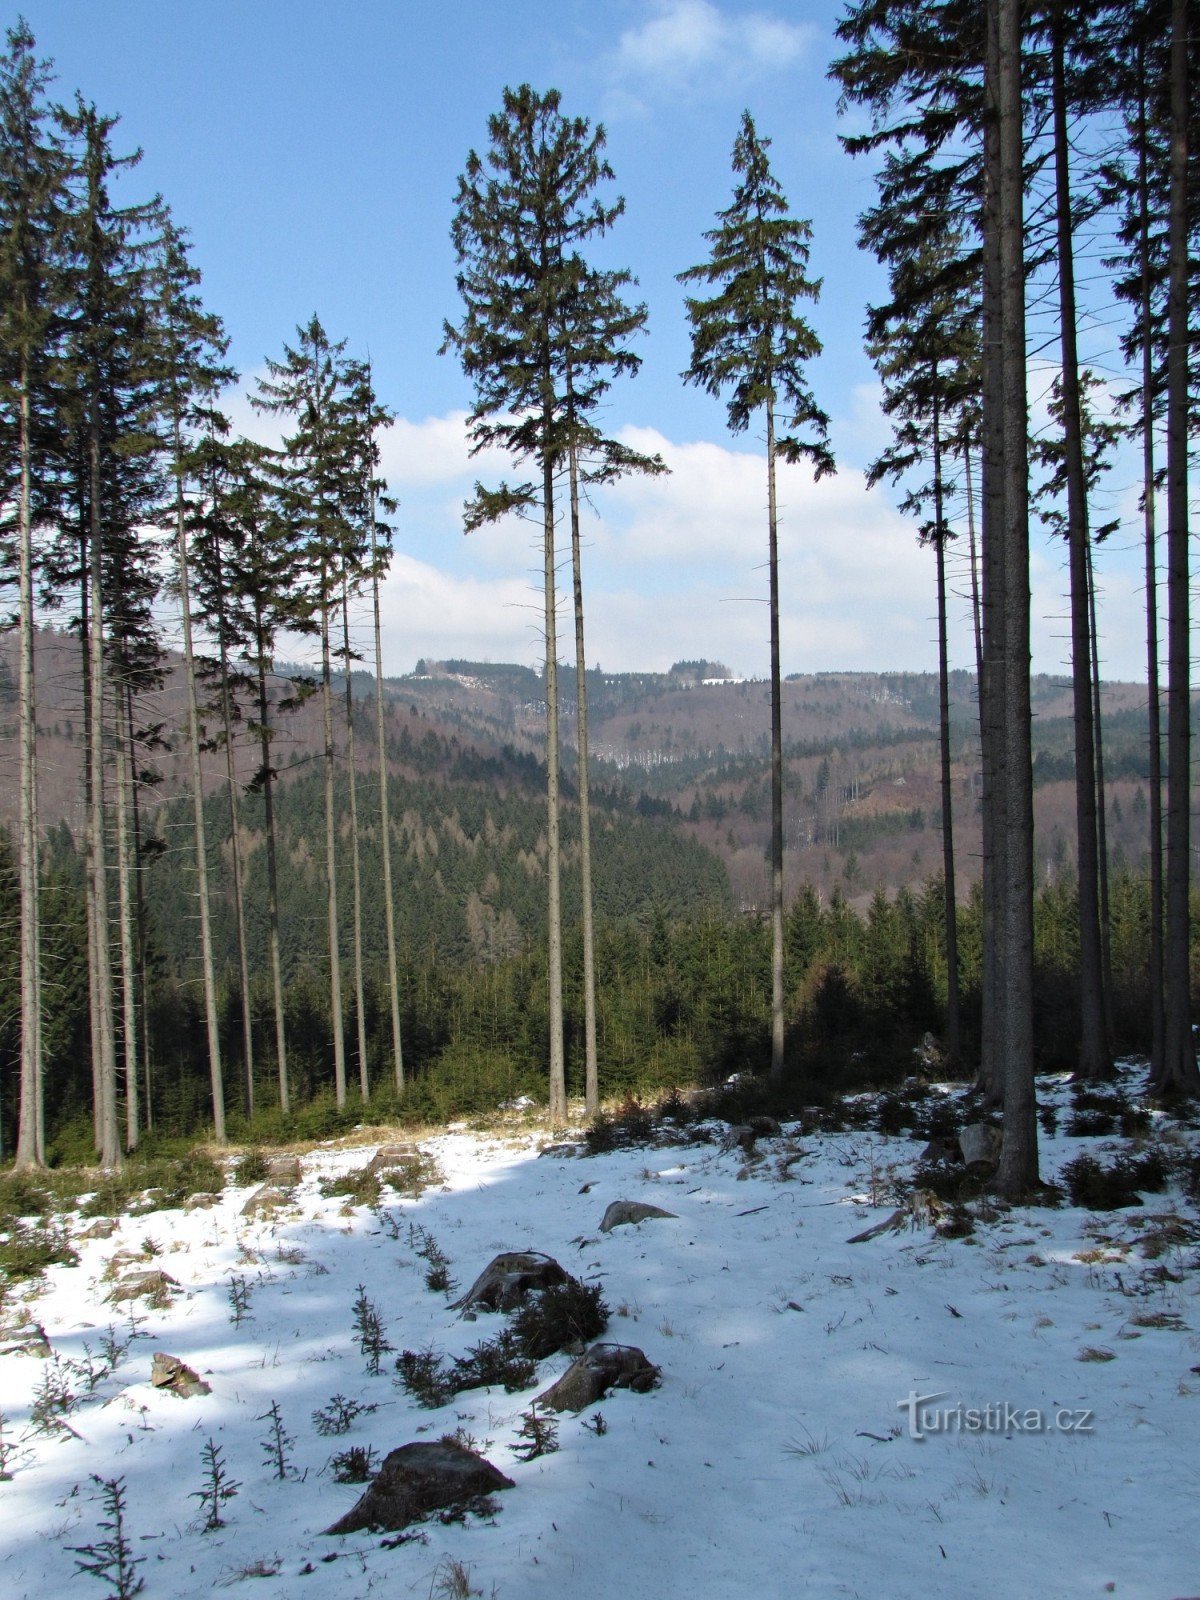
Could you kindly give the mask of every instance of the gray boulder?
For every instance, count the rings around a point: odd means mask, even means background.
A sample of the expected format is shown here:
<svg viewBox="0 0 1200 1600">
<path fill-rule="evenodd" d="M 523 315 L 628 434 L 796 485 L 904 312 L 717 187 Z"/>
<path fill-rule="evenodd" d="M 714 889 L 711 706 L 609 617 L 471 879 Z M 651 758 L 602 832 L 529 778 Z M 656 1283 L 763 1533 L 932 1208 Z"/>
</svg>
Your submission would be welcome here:
<svg viewBox="0 0 1200 1600">
<path fill-rule="evenodd" d="M 616 1200 L 609 1205 L 599 1226 L 602 1233 L 610 1232 L 615 1227 L 627 1224 L 636 1224 L 648 1219 L 677 1217 L 676 1214 L 648 1203 L 623 1200 Z"/>
<path fill-rule="evenodd" d="M 596 1402 L 613 1389 L 627 1389 L 643 1394 L 656 1386 L 661 1376 L 660 1369 L 651 1363 L 640 1348 L 611 1343 L 596 1343 L 584 1352 L 559 1379 L 538 1397 L 535 1404 L 556 1412 L 567 1411 L 577 1412 Z"/>
</svg>

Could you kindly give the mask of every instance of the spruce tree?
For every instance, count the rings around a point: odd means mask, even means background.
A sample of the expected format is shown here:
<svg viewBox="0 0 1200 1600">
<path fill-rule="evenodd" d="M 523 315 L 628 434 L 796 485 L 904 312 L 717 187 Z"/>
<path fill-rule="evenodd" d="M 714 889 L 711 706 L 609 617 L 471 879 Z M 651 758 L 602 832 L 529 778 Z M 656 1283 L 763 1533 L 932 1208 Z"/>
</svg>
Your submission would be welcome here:
<svg viewBox="0 0 1200 1600">
<path fill-rule="evenodd" d="M 23 21 L 7 33 L 8 52 L 0 61 L 0 422 L 6 463 L 16 480 L 5 483 L 4 507 L 16 507 L 15 529 L 6 522 L 5 532 L 15 534 L 19 633 L 19 731 L 20 1103 L 16 1153 L 17 1166 L 38 1166 L 44 1163 L 42 972 L 38 856 L 34 581 L 36 561 L 34 527 L 52 499 L 46 432 L 54 420 L 53 360 L 62 330 L 63 301 L 62 240 L 68 162 L 45 100 L 50 68 L 36 59 L 34 38 Z"/>
<path fill-rule="evenodd" d="M 504 91 L 502 111 L 488 119 L 490 146 L 485 160 L 472 150 L 459 183 L 452 234 L 459 267 L 457 282 L 465 311 L 459 324 L 446 323 L 444 349 L 454 349 L 476 389 L 469 425 L 473 453 L 497 444 L 518 462 L 536 465 L 537 480 L 490 489 L 479 484 L 465 517 L 468 530 L 513 511 L 540 512 L 543 549 L 547 803 L 547 909 L 550 1117 L 558 1125 L 566 1119 L 566 1092 L 563 1017 L 559 820 L 559 763 L 555 478 L 569 464 L 573 440 L 579 444 L 579 411 L 566 400 L 570 373 L 587 361 L 570 336 L 570 314 L 586 270 L 578 250 L 585 241 L 608 230 L 621 209 L 594 192 L 613 175 L 603 157 L 604 133 L 584 119 L 563 116 L 557 90 L 543 95 L 524 85 Z"/>
<path fill-rule="evenodd" d="M 817 479 L 836 470 L 828 439 L 828 418 L 814 400 L 804 369 L 821 351 L 820 341 L 799 310 L 801 301 L 818 299 L 821 283 L 808 277 L 810 223 L 793 217 L 767 161 L 768 139 L 760 138 L 747 110 L 734 144 L 732 166 L 739 178 L 731 204 L 719 214 L 718 226 L 704 235 L 712 247 L 710 260 L 679 275 L 681 282 L 715 288 L 712 298 L 688 298 L 687 309 L 692 335 L 692 359 L 684 377 L 718 398 L 730 390 L 726 416 L 732 432 L 744 432 L 759 412 L 765 415 L 768 501 L 768 548 L 771 669 L 772 1077 L 779 1078 L 784 1066 L 782 740 L 776 458 L 792 463 L 809 461 Z M 783 431 L 777 435 L 777 407 Z"/>
</svg>

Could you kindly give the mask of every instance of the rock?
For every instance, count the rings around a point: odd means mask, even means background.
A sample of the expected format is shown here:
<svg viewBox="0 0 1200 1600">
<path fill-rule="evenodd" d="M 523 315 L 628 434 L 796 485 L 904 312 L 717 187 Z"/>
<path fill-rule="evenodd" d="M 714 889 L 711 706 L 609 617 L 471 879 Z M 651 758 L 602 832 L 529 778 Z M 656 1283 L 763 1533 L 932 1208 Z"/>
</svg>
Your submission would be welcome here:
<svg viewBox="0 0 1200 1600">
<path fill-rule="evenodd" d="M 267 1215 L 290 1204 L 292 1199 L 290 1189 L 267 1182 L 252 1192 L 241 1209 L 241 1216 L 252 1217 Z"/>
<path fill-rule="evenodd" d="M 221 1196 L 208 1192 L 201 1192 L 189 1196 L 184 1202 L 183 1209 L 188 1212 L 200 1209 L 209 1209 L 214 1207 L 219 1203 Z"/>
<path fill-rule="evenodd" d="M 0 1355 L 19 1354 L 43 1359 L 51 1357 L 52 1352 L 49 1339 L 41 1325 L 32 1322 L 0 1325 Z"/>
<path fill-rule="evenodd" d="M 492 1311 L 506 1312 L 514 1308 L 531 1292 L 568 1281 L 568 1274 L 552 1257 L 536 1252 L 506 1252 L 497 1255 L 464 1295 L 451 1305 L 451 1309 L 466 1311 L 481 1308 Z"/>
<path fill-rule="evenodd" d="M 299 1156 L 291 1154 L 273 1156 L 268 1160 L 267 1182 L 275 1187 L 288 1188 L 300 1183 L 302 1175 L 302 1168 Z"/>
<path fill-rule="evenodd" d="M 754 1132 L 757 1137 L 777 1137 L 781 1135 L 782 1131 L 780 1123 L 774 1118 L 764 1114 L 748 1117 L 747 1126 Z"/>
<path fill-rule="evenodd" d="M 578 1147 L 572 1143 L 557 1143 L 543 1147 L 538 1153 L 539 1158 L 567 1159 L 575 1157 L 578 1152 Z"/>
<path fill-rule="evenodd" d="M 365 1529 L 399 1530 L 430 1513 L 449 1508 L 469 1510 L 494 1492 L 514 1487 L 513 1481 L 476 1453 L 446 1438 L 437 1442 L 410 1443 L 388 1454 L 373 1482 L 351 1510 L 324 1531 L 328 1535 L 348 1534 Z"/>
<path fill-rule="evenodd" d="M 601 1233 L 608 1233 L 615 1227 L 626 1224 L 636 1224 L 648 1219 L 661 1218 L 674 1218 L 676 1214 L 648 1203 L 623 1200 L 617 1200 L 609 1204 L 599 1225 Z"/>
<path fill-rule="evenodd" d="M 655 1387 L 661 1376 L 660 1369 L 649 1362 L 643 1351 L 635 1347 L 609 1343 L 596 1343 L 584 1352 L 553 1385 L 536 1398 L 535 1404 L 557 1412 L 568 1410 L 576 1413 L 597 1401 L 614 1388 L 629 1389 L 637 1393 L 644 1393 Z"/>
<path fill-rule="evenodd" d="M 111 1238 L 116 1231 L 117 1225 L 115 1219 L 107 1218 L 98 1219 L 86 1228 L 81 1230 L 77 1236 L 81 1239 L 104 1239 Z"/>
<path fill-rule="evenodd" d="M 180 1286 L 173 1277 L 160 1269 L 150 1269 L 131 1273 L 119 1279 L 107 1296 L 108 1302 L 115 1305 L 138 1299 L 144 1299 L 154 1307 L 163 1308 L 171 1304 L 174 1290 L 178 1290 Z"/>
<path fill-rule="evenodd" d="M 993 1167 L 999 1162 L 1002 1140 L 1001 1130 L 986 1123 L 976 1123 L 964 1127 L 957 1138 L 964 1162 L 968 1168 L 980 1169 Z"/>
<path fill-rule="evenodd" d="M 364 1170 L 367 1176 L 382 1176 L 388 1172 L 421 1160 L 421 1151 L 416 1143 L 406 1142 L 381 1146 Z"/>
<path fill-rule="evenodd" d="M 151 1384 L 157 1389 L 166 1390 L 182 1398 L 211 1393 L 211 1388 L 197 1373 L 178 1358 L 162 1352 L 155 1352 L 152 1359 Z"/>
</svg>

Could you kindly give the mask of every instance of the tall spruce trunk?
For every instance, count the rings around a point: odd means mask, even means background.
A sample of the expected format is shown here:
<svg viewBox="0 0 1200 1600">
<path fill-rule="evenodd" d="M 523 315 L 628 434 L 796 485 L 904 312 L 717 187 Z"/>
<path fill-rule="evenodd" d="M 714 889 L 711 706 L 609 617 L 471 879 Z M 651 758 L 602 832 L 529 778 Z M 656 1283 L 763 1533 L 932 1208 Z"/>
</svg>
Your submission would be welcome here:
<svg viewBox="0 0 1200 1600">
<path fill-rule="evenodd" d="M 114 684 L 115 820 L 117 860 L 122 1027 L 122 1060 L 125 1090 L 125 1148 L 131 1152 L 138 1144 L 140 1133 L 138 1073 L 139 1069 L 135 954 L 134 947 L 134 900 L 132 890 L 132 864 L 129 833 L 131 766 L 128 749 L 127 696 L 120 682 Z"/>
<path fill-rule="evenodd" d="M 232 890 L 239 973 L 245 1107 L 247 1117 L 253 1116 L 255 1110 L 253 1020 L 244 896 L 245 870 L 241 835 L 235 755 L 233 702 L 223 618 L 218 619 L 220 631 L 219 665 L 226 774 L 226 790 L 230 824 Z"/>
<path fill-rule="evenodd" d="M 274 776 L 271 764 L 271 732 L 270 707 L 265 660 L 261 650 L 262 620 L 260 614 L 256 619 L 256 631 L 259 641 L 257 673 L 258 707 L 258 728 L 264 808 L 264 826 L 268 881 L 269 960 L 271 973 L 277 1076 L 280 1110 L 286 1114 L 290 1108 L 290 1094 L 286 1044 L 286 1020 L 282 979 L 277 851 L 273 790 Z"/>
<path fill-rule="evenodd" d="M 91 1067 L 94 1147 L 99 1152 L 103 1142 L 103 1093 L 101 1081 L 100 1024 L 97 1004 L 98 982 L 96 971 L 97 940 L 95 926 L 91 844 L 92 806 L 92 734 L 90 586 L 91 582 L 88 532 L 89 514 L 86 493 L 81 490 L 79 513 L 80 644 L 82 705 L 84 732 L 83 786 L 84 792 L 83 835 L 84 863 L 84 889 L 89 1039 Z"/>
<path fill-rule="evenodd" d="M 139 1053 L 142 1075 L 142 1121 L 147 1132 L 153 1130 L 153 1117 L 148 962 L 147 952 L 145 882 L 145 858 L 143 843 L 133 726 L 132 688 L 126 687 L 126 726 L 129 734 L 130 770 L 136 776 L 131 788 L 131 815 L 135 894 L 137 983 L 139 999 Z"/>
<path fill-rule="evenodd" d="M 376 736 L 379 772 L 380 822 L 388 976 L 388 990 L 391 1025 L 393 1082 L 398 1093 L 404 1089 L 404 1078 L 391 852 L 391 823 L 388 790 L 388 766 L 384 711 L 380 590 L 374 496 L 373 487 L 369 492 L 369 511 L 371 538 L 372 593 L 375 663 L 375 702 Z"/>
<path fill-rule="evenodd" d="M 94 419 L 89 427 L 88 452 L 89 492 L 89 678 L 90 720 L 88 762 L 90 793 L 87 829 L 87 887 L 91 906 L 89 963 L 93 993 L 93 1070 L 98 1092 L 97 1108 L 98 1148 L 102 1166 L 119 1169 L 123 1162 L 118 1117 L 113 981 L 111 952 L 105 817 L 104 749 L 105 695 L 103 554 L 100 506 L 100 446 Z"/>
<path fill-rule="evenodd" d="M 347 741 L 347 760 L 351 841 L 353 936 L 352 949 L 360 1091 L 364 1103 L 370 1098 L 363 965 L 361 869 L 360 865 L 356 773 L 356 756 L 351 671 L 351 656 L 349 626 L 349 592 L 347 579 L 343 572 L 342 596 L 343 657 L 344 661 Z"/>
<path fill-rule="evenodd" d="M 1087 568 L 1089 619 L 1091 646 L 1091 688 L 1095 737 L 1096 802 L 1100 939 L 1106 1037 L 1110 1054 L 1114 1047 L 1113 981 L 1111 951 L 1111 911 L 1107 830 L 1107 793 L 1105 775 L 1102 702 L 1095 567 L 1092 545 L 1090 540 L 1087 547 Z"/>
<path fill-rule="evenodd" d="M 253 1021 L 244 896 L 245 873 L 240 824 L 234 738 L 235 710 L 228 650 L 228 631 L 225 607 L 225 584 L 221 546 L 219 536 L 214 545 L 217 606 L 218 673 L 226 774 L 226 790 L 230 824 L 231 856 L 231 879 L 239 972 L 245 1114 L 252 1117 L 255 1108 Z"/>
<path fill-rule="evenodd" d="M 1143 466 L 1142 477 L 1146 611 L 1149 812 L 1149 902 L 1148 980 L 1151 1029 L 1150 1088 L 1158 1088 L 1162 1083 L 1165 1056 L 1163 994 L 1163 882 L 1161 700 L 1160 696 L 1154 411 L 1155 394 L 1150 245 L 1147 103 L 1144 43 L 1139 41 L 1137 54 L 1138 114 L 1137 118 L 1139 299 L 1142 350 L 1141 421 Z"/>
<path fill-rule="evenodd" d="M 15 1162 L 18 1169 L 44 1166 L 43 1033 L 41 1000 L 40 907 L 37 810 L 36 715 L 30 411 L 28 363 L 23 357 L 19 382 L 19 622 L 19 713 L 20 769 L 19 835 L 20 996 L 20 1094 Z"/>
<path fill-rule="evenodd" d="M 545 668 L 547 735 L 546 763 L 547 779 L 547 935 L 549 1022 L 549 1119 L 554 1128 L 565 1124 L 567 1113 L 563 1011 L 559 809 L 560 801 L 556 609 L 555 530 L 553 476 L 551 445 L 552 418 L 548 402 L 543 409 L 543 520 Z"/>
<path fill-rule="evenodd" d="M 1092 687 L 1092 643 L 1090 623 L 1089 530 L 1076 326 L 1077 319 L 1063 36 L 1061 12 L 1056 12 L 1051 52 L 1062 397 L 1067 507 L 1067 537 L 1069 554 L 1079 945 L 1080 1040 L 1076 1071 L 1080 1079 L 1095 1080 L 1112 1076 L 1113 1066 L 1108 1041 L 1100 915 L 1097 792 Z"/>
<path fill-rule="evenodd" d="M 945 547 L 946 531 L 944 519 L 941 429 L 936 362 L 933 378 L 933 442 L 935 534 L 939 679 L 939 731 L 942 820 L 944 928 L 947 969 L 946 1050 L 947 1064 L 952 1074 L 958 1071 L 961 1054 L 961 1040 L 952 782 L 950 735 L 947 602 Z"/>
<path fill-rule="evenodd" d="M 212 939 L 207 847 L 196 674 L 193 637 L 185 509 L 181 479 L 177 480 L 175 512 L 176 555 L 180 588 L 182 636 L 187 697 L 187 734 L 192 796 L 194 856 L 200 929 L 201 957 L 208 1061 L 215 1136 L 222 1143 L 225 1138 L 225 1109 L 218 1006 Z M 176 461 L 181 460 L 181 444 L 176 423 Z"/>
<path fill-rule="evenodd" d="M 1200 1087 L 1192 1030 L 1190 986 L 1190 635 L 1188 467 L 1189 376 L 1188 313 L 1188 118 L 1188 0 L 1173 0 L 1170 57 L 1171 130 L 1168 252 L 1167 461 L 1166 466 L 1168 633 L 1167 822 L 1164 1063 L 1158 1087 L 1164 1092 L 1197 1095 Z"/>
<path fill-rule="evenodd" d="M 1025 1194 L 1038 1183 L 1038 1149 L 1033 1067 L 1033 825 L 1030 682 L 1030 613 L 1025 306 L 1025 266 L 1023 248 L 1023 134 L 1021 68 L 1021 9 L 1019 0 L 989 0 L 997 12 L 997 99 L 999 114 L 999 192 L 998 197 L 1003 445 L 1003 594 L 1002 634 L 1005 669 L 1000 721 L 1003 762 L 1004 818 L 1001 839 L 1001 938 L 1004 954 L 997 1049 L 1004 1095 L 1003 1141 L 996 1185 L 1009 1198 Z"/>
<path fill-rule="evenodd" d="M 768 476 L 769 591 L 770 632 L 771 813 L 771 973 L 771 1078 L 779 1082 L 784 1072 L 784 906 L 781 694 L 777 508 L 774 398 L 769 390 L 766 401 L 766 441 Z"/>
<path fill-rule="evenodd" d="M 1005 972 L 1003 928 L 1002 849 L 1005 827 L 1004 745 L 1002 735 L 1005 670 L 1003 639 L 1005 546 L 1002 536 L 1005 510 L 1003 382 L 1000 239 L 999 0 L 989 0 L 986 10 L 986 50 L 982 242 L 983 290 L 982 321 L 981 529 L 982 560 L 982 668 L 979 684 L 981 747 L 982 914 L 981 1047 L 977 1086 L 988 1106 L 1000 1104 L 1003 1094 L 1003 1067 L 1000 1049 Z"/>
<path fill-rule="evenodd" d="M 578 467 L 576 450 L 573 444 L 569 452 L 571 533 L 576 665 L 578 779 L 579 791 L 585 1044 L 585 1111 L 590 1118 L 599 1111 L 594 933 L 592 879 L 586 664 L 581 560 Z"/>
<path fill-rule="evenodd" d="M 329 585 L 328 561 L 323 558 L 321 565 L 320 629 L 321 633 L 324 794 L 326 853 L 327 929 L 329 956 L 331 1021 L 333 1040 L 336 1105 L 341 1108 L 345 1106 L 347 1085 L 342 1001 L 336 854 L 336 821 L 334 803 L 334 742 L 332 704 Z"/>
</svg>

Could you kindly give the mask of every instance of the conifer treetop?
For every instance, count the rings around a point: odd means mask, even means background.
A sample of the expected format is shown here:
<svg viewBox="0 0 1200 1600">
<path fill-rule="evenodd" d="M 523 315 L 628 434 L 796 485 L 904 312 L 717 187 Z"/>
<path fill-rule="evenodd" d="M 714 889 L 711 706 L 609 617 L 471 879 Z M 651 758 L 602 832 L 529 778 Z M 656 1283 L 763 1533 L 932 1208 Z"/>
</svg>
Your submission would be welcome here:
<svg viewBox="0 0 1200 1600">
<path fill-rule="evenodd" d="M 733 148 L 732 167 L 740 176 L 730 205 L 718 213 L 718 226 L 704 234 L 711 247 L 711 259 L 678 275 L 680 283 L 713 286 L 717 291 L 710 299 L 688 297 L 686 307 L 692 333 L 692 361 L 682 377 L 719 399 L 728 390 L 728 425 L 733 432 L 746 431 L 754 414 L 770 403 L 783 403 L 787 412 L 775 452 L 788 461 L 810 460 L 817 478 L 836 470 L 828 442 L 828 416 L 816 404 L 804 372 L 804 363 L 821 353 L 822 343 L 797 308 L 799 301 L 819 299 L 821 280 L 808 277 L 810 223 L 790 215 L 787 202 L 767 163 L 768 139 L 759 137 L 750 113 L 746 110 Z"/>
</svg>

